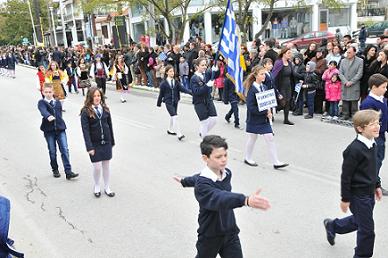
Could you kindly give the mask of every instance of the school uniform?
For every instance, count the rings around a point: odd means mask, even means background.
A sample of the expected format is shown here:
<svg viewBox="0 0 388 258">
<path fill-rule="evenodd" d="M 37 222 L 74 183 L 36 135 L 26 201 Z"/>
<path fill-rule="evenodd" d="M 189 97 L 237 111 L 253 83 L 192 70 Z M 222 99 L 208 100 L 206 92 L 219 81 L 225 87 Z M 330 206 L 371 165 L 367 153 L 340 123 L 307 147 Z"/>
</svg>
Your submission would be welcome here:
<svg viewBox="0 0 388 258">
<path fill-rule="evenodd" d="M 382 96 L 382 97 L 377 96 L 370 92 L 369 94 L 362 102 L 360 106 L 360 110 L 368 109 L 372 109 L 376 111 L 381 112 L 380 120 L 381 124 L 379 133 L 379 137 L 375 139 L 376 143 L 377 151 L 377 168 L 379 172 L 383 161 L 385 157 L 385 143 L 386 139 L 385 134 L 388 130 L 388 112 L 387 99 Z"/>
<path fill-rule="evenodd" d="M 69 158 L 69 153 L 67 141 L 66 131 L 66 125 L 62 117 L 62 107 L 61 102 L 54 99 L 50 100 L 45 99 L 41 99 L 38 103 L 38 108 L 42 116 L 42 122 L 40 128 L 44 133 L 44 136 L 46 140 L 48 147 L 50 159 L 50 164 L 53 171 L 58 171 L 58 167 L 57 158 L 56 151 L 57 153 L 56 145 L 57 143 L 61 153 L 61 157 L 66 175 L 72 173 L 71 166 Z M 47 118 L 51 116 L 55 117 L 55 120 L 49 122 Z"/>
<path fill-rule="evenodd" d="M 100 104 L 98 107 L 93 107 L 94 116 L 90 116 L 88 111 L 85 107 L 81 113 L 81 124 L 85 143 L 87 151 L 95 150 L 95 155 L 90 155 L 90 159 L 92 163 L 101 161 L 110 160 L 112 157 L 112 148 L 115 144 L 112 125 L 111 117 L 110 112 L 104 110 Z"/>
<path fill-rule="evenodd" d="M 326 227 L 327 233 L 334 237 L 336 233 L 340 234 L 344 234 L 357 231 L 357 245 L 355 249 L 354 257 L 372 257 L 373 253 L 375 236 L 374 228 L 373 211 L 375 203 L 375 192 L 377 188 L 381 187 L 381 182 L 378 173 L 376 158 L 377 149 L 374 140 L 370 140 L 359 134 L 355 140 L 349 145 L 343 153 L 343 160 L 341 179 L 341 197 L 343 202 L 350 202 L 350 209 L 353 215 L 340 219 L 336 219 L 328 222 Z"/>
<path fill-rule="evenodd" d="M 167 78 L 167 79 L 163 81 L 160 85 L 159 97 L 158 98 L 157 102 L 157 106 L 160 107 L 162 102 L 165 103 L 166 108 L 170 116 L 176 116 L 177 114 L 178 103 L 180 100 L 180 92 L 191 94 L 191 91 L 183 87 L 181 83 L 174 79 Z"/>
<path fill-rule="evenodd" d="M 264 134 L 273 133 L 272 126 L 271 128 L 270 122 L 267 116 L 269 110 L 259 111 L 256 97 L 256 93 L 262 92 L 263 91 L 268 90 L 268 86 L 264 84 L 257 84 L 255 81 L 248 91 L 246 101 L 247 110 L 246 127 L 246 132 L 256 134 Z"/>
<path fill-rule="evenodd" d="M 182 186 L 187 187 L 194 187 L 195 196 L 200 206 L 198 219 L 199 227 L 197 231 L 198 235 L 198 239 L 196 244 L 197 252 L 196 258 L 215 258 L 218 254 L 223 257 L 243 258 L 241 244 L 238 235 L 240 231 L 236 223 L 235 217 L 233 209 L 245 206 L 246 195 L 231 192 L 231 185 L 232 171 L 226 168 L 223 172 L 221 180 L 206 166 L 200 173 L 190 177 L 185 177 L 181 182 Z"/>
<path fill-rule="evenodd" d="M 216 117 L 217 115 L 216 109 L 211 96 L 212 88 L 206 85 L 209 80 L 210 80 L 212 72 L 208 71 L 204 74 L 202 74 L 197 72 L 191 77 L 190 82 L 190 86 L 192 91 L 193 97 L 193 102 L 196 113 L 200 121 L 206 120 L 210 117 Z"/>
<path fill-rule="evenodd" d="M 233 113 L 234 119 L 235 127 L 237 127 L 240 125 L 239 120 L 239 116 L 238 103 L 240 99 L 236 93 L 235 85 L 233 83 L 230 79 L 226 77 L 225 80 L 224 85 L 225 83 L 224 90 L 224 94 L 223 99 L 225 104 L 226 104 L 230 103 L 231 107 L 231 108 L 224 118 L 228 121 L 229 121 Z"/>
</svg>

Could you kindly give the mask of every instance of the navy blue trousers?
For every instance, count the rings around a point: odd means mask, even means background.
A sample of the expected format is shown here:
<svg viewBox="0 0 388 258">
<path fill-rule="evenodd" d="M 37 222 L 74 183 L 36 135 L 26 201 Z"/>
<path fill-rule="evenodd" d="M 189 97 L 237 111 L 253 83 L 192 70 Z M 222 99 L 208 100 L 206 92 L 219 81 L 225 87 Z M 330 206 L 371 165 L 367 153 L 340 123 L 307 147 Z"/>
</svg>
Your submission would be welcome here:
<svg viewBox="0 0 388 258">
<path fill-rule="evenodd" d="M 226 114 L 225 118 L 228 120 L 231 118 L 232 114 L 234 115 L 234 122 L 237 127 L 240 123 L 239 122 L 239 117 L 238 102 L 232 102 L 230 103 L 231 107 L 230 111 Z"/>
<path fill-rule="evenodd" d="M 243 258 L 240 240 L 237 233 L 236 234 L 228 235 L 217 237 L 213 237 L 211 238 L 202 236 L 198 236 L 198 240 L 196 244 L 197 252 L 196 258 L 216 258 L 217 254 L 219 254 L 221 258 Z"/>
<path fill-rule="evenodd" d="M 333 233 L 344 234 L 352 232 L 357 231 L 357 246 L 355 247 L 355 251 L 354 258 L 368 257 L 372 257 L 373 253 L 375 237 L 374 227 L 373 212 L 375 201 L 374 194 L 369 196 L 353 196 L 350 202 L 350 209 L 353 215 L 340 219 L 336 219 L 329 226 L 329 230 L 333 232 Z"/>
</svg>

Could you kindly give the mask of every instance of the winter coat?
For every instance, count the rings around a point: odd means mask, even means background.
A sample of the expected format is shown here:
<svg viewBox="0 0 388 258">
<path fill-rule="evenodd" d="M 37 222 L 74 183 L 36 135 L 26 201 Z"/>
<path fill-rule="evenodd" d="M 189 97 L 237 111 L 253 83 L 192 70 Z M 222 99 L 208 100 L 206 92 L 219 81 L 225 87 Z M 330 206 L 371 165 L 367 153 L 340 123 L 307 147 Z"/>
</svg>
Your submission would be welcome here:
<svg viewBox="0 0 388 258">
<path fill-rule="evenodd" d="M 354 57 L 354 59 L 350 60 L 347 58 L 343 59 L 340 66 L 339 71 L 340 72 L 339 76 L 341 80 L 342 84 L 342 100 L 349 101 L 357 101 L 360 97 L 360 81 L 362 77 L 363 73 L 363 60 L 358 57 Z M 344 85 L 348 82 L 350 82 L 353 84 L 349 87 Z"/>
<path fill-rule="evenodd" d="M 341 99 L 341 83 L 338 79 L 336 82 L 332 82 L 330 81 L 325 83 L 325 92 L 326 100 L 329 101 L 340 101 Z"/>
</svg>

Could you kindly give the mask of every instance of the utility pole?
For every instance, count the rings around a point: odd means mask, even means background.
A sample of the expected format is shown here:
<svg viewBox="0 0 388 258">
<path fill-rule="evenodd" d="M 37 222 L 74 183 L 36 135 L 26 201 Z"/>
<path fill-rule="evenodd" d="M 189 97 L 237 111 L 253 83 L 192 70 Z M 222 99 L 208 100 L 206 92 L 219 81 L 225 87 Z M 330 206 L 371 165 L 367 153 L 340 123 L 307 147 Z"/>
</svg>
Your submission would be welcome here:
<svg viewBox="0 0 388 258">
<path fill-rule="evenodd" d="M 30 1 L 28 0 L 27 1 L 27 2 L 29 10 L 31 20 L 32 24 L 33 32 L 33 38 L 34 44 L 36 47 L 37 43 L 36 33 L 35 24 L 33 18 L 31 7 Z"/>
<path fill-rule="evenodd" d="M 51 6 L 48 8 L 50 9 L 52 24 L 53 33 L 54 37 L 54 46 L 58 46 L 57 39 L 56 30 L 56 26 L 53 13 L 53 7 Z"/>
<path fill-rule="evenodd" d="M 63 10 L 64 6 L 63 5 L 63 0 L 59 0 L 59 4 L 61 19 L 62 27 L 63 39 L 64 47 L 67 48 L 68 46 L 68 44 L 66 36 L 66 31 L 64 19 Z"/>
</svg>

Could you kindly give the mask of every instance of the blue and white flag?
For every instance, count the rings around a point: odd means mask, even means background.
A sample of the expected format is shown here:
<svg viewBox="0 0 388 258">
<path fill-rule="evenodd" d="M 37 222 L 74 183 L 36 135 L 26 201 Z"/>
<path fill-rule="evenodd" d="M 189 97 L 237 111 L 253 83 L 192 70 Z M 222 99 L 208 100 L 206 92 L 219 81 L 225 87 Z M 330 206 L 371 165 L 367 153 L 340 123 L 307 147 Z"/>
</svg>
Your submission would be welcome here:
<svg viewBox="0 0 388 258">
<path fill-rule="evenodd" d="M 225 18 L 219 46 L 219 50 L 222 55 L 227 61 L 227 75 L 229 79 L 233 82 L 238 93 L 243 93 L 243 70 L 240 64 L 241 49 L 240 48 L 239 30 L 238 26 L 236 22 L 235 16 L 232 5 L 230 0 L 228 0 L 227 8 L 225 14 Z"/>
</svg>

